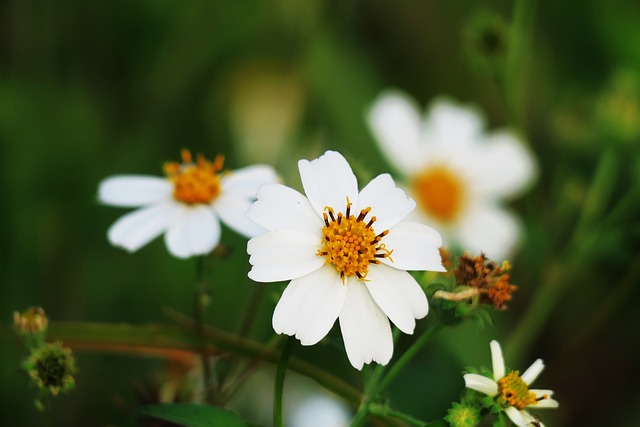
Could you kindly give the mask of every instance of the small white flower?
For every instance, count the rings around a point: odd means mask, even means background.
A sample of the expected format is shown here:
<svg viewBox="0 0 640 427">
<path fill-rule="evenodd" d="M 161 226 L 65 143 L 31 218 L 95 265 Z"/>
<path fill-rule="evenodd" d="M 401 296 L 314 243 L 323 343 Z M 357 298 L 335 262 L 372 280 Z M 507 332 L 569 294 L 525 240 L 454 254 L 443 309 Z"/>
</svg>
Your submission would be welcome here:
<svg viewBox="0 0 640 427">
<path fill-rule="evenodd" d="M 483 252 L 493 259 L 504 259 L 517 245 L 520 230 L 518 221 L 512 214 L 499 207 L 498 201 L 514 195 L 525 187 L 535 176 L 534 160 L 513 133 L 506 131 L 494 132 L 487 135 L 483 133 L 484 124 L 480 114 L 476 111 L 444 99 L 435 100 L 424 118 L 416 105 L 404 94 L 392 91 L 382 94 L 374 103 L 368 114 L 369 125 L 384 154 L 405 178 L 408 193 L 417 201 L 419 221 L 434 225 L 444 233 L 446 245 L 454 243 L 473 253 Z"/>
<path fill-rule="evenodd" d="M 277 176 L 270 166 L 256 165 L 230 172 L 222 172 L 223 157 L 219 156 L 212 162 L 207 162 L 203 156 L 198 156 L 194 164 L 189 150 L 182 150 L 183 163 L 165 163 L 166 178 L 137 175 L 121 175 L 107 178 L 99 184 L 98 199 L 108 205 L 123 207 L 137 207 L 138 209 L 120 218 L 108 229 L 108 240 L 115 246 L 134 252 L 161 234 L 166 232 L 165 242 L 170 253 L 180 259 L 209 253 L 219 243 L 221 231 L 220 221 L 248 238 L 266 231 L 246 217 L 245 213 L 254 200 L 258 187 L 263 184 L 277 182 Z"/>
<path fill-rule="evenodd" d="M 444 271 L 438 249 L 442 239 L 434 229 L 418 223 L 403 221 L 414 208 L 416 203 L 396 186 L 388 174 L 379 175 L 359 192 L 356 178 L 344 157 L 337 152 L 329 151 L 314 161 L 300 160 L 299 167 L 302 183 L 307 197 L 283 185 L 265 185 L 259 189 L 256 201 L 246 215 L 270 232 L 250 239 L 248 246 L 252 267 L 248 277 L 260 282 L 290 281 L 275 309 L 272 321 L 274 331 L 297 337 L 305 345 L 312 345 L 324 338 L 338 318 L 348 358 L 355 368 L 361 369 L 364 363 L 376 362 L 386 365 L 392 356 L 393 344 L 389 319 L 403 332 L 412 335 L 416 320 L 427 315 L 428 301 L 420 286 L 406 270 L 423 270 Z"/>
<path fill-rule="evenodd" d="M 500 344 L 495 340 L 490 343 L 493 371 L 493 380 L 484 376 L 476 374 L 465 374 L 464 378 L 466 387 L 480 392 L 495 398 L 495 401 L 503 406 L 504 410 L 513 423 L 518 426 L 543 425 L 537 419 L 527 412 L 524 408 L 558 408 L 558 402 L 552 398 L 553 390 L 529 389 L 529 385 L 537 378 L 544 368 L 543 360 L 537 359 L 521 376 L 517 370 L 506 373 L 505 365 Z M 532 424 L 534 422 L 539 424 Z"/>
</svg>

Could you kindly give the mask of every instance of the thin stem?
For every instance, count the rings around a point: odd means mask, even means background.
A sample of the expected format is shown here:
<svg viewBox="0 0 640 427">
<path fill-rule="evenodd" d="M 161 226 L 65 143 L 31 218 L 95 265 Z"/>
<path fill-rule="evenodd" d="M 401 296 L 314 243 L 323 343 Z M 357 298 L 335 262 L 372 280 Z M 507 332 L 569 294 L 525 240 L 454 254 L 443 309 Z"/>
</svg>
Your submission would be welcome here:
<svg viewBox="0 0 640 427">
<path fill-rule="evenodd" d="M 48 336 L 49 340 L 63 340 L 65 345 L 77 350 L 89 350 L 103 352 L 112 352 L 150 357 L 159 357 L 188 362 L 199 350 L 199 339 L 193 332 L 195 321 L 188 316 L 173 314 L 182 325 L 142 325 L 78 322 L 55 322 L 49 325 Z M 276 364 L 280 356 L 274 349 L 252 340 L 229 333 L 207 325 L 205 330 L 209 345 L 208 354 L 215 355 L 228 353 Z M 323 387 L 341 397 L 352 407 L 356 407 L 361 400 L 362 393 L 342 379 L 310 363 L 292 357 L 289 362 L 289 369 L 315 380 Z M 10 327 L 0 324 L 0 335 L 7 335 L 11 333 Z"/>
<path fill-rule="evenodd" d="M 539 287 L 534 298 L 527 311 L 515 327 L 508 341 L 506 350 L 517 363 L 522 356 L 526 354 L 548 320 L 551 314 L 567 289 L 576 282 L 577 272 L 584 270 L 584 260 L 588 255 L 595 241 L 598 230 L 598 222 L 602 220 L 616 181 L 618 164 L 618 155 L 615 147 L 609 147 L 600 158 L 587 194 L 582 211 L 569 241 L 561 254 L 555 258 L 563 261 L 552 264 Z"/>
<path fill-rule="evenodd" d="M 415 356 L 427 343 L 435 334 L 441 330 L 444 325 L 437 319 L 427 327 L 418 340 L 416 340 L 398 360 L 395 364 L 393 364 L 383 379 L 377 390 L 375 390 L 375 395 L 385 390 L 390 383 L 397 375 Z"/>
<path fill-rule="evenodd" d="M 50 397 L 46 392 L 42 392 L 40 398 L 35 402 L 39 402 L 40 407 L 38 408 L 43 417 L 44 425 L 47 427 L 54 427 L 54 424 L 51 413 L 51 401 Z"/>
<path fill-rule="evenodd" d="M 194 317 L 196 325 L 196 331 L 199 337 L 201 361 L 202 365 L 205 398 L 205 402 L 212 403 L 213 395 L 211 384 L 211 370 L 209 362 L 209 356 L 207 346 L 207 339 L 205 330 L 206 324 L 206 311 L 209 301 L 209 296 L 207 290 L 205 256 L 199 256 L 196 260 L 196 276 L 197 284 L 194 305 Z"/>
<path fill-rule="evenodd" d="M 274 385 L 273 418 L 273 423 L 274 427 L 283 427 L 283 394 L 284 380 L 291 351 L 295 342 L 295 338 L 289 336 L 286 341 L 278 362 Z"/>
<path fill-rule="evenodd" d="M 362 425 L 366 420 L 369 413 L 371 404 L 381 392 L 385 390 L 390 383 L 397 375 L 415 356 L 426 344 L 444 325 L 437 319 L 427 327 L 418 340 L 416 340 L 389 370 L 382 378 L 380 382 L 376 381 L 370 381 L 366 393 L 360 406 L 351 423 L 351 427 L 357 427 Z"/>
<path fill-rule="evenodd" d="M 526 54 L 529 50 L 531 32 L 537 0 L 516 0 L 514 7 L 513 17 L 510 34 L 510 44 L 506 67 L 506 75 L 505 90 L 511 112 L 517 125 L 524 130 L 523 91 L 524 84 L 523 74 L 527 71 L 526 63 L 527 59 Z"/>
<path fill-rule="evenodd" d="M 239 335 L 242 336 L 248 336 L 251 331 L 257 312 L 264 295 L 265 290 L 265 286 L 259 284 L 254 286 L 249 302 L 245 311 L 245 316 L 241 325 Z"/>
<path fill-rule="evenodd" d="M 370 414 L 375 415 L 386 417 L 393 417 L 403 421 L 407 424 L 420 427 L 424 427 L 428 425 L 427 423 L 400 411 L 392 409 L 386 406 L 380 405 L 370 405 L 369 410 Z"/>
</svg>

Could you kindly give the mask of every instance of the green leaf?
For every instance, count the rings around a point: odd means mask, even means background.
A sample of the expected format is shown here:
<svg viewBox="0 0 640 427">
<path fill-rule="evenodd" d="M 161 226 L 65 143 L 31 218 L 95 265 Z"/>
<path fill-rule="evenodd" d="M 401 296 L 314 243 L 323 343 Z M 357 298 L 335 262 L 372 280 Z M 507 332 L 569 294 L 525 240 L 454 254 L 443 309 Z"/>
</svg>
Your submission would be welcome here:
<svg viewBox="0 0 640 427">
<path fill-rule="evenodd" d="M 161 404 L 144 406 L 138 410 L 138 416 L 149 416 L 180 424 L 186 427 L 249 427 L 251 426 L 235 414 L 223 408 L 200 404 L 183 403 L 181 404 Z"/>
</svg>

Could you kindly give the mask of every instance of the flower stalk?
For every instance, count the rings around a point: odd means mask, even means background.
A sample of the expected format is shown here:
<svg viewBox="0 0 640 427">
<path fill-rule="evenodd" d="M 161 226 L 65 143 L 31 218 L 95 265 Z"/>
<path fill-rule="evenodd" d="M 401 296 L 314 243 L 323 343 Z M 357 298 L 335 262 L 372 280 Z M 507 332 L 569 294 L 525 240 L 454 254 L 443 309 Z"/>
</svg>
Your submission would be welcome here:
<svg viewBox="0 0 640 427">
<path fill-rule="evenodd" d="M 357 427 L 363 425 L 371 411 L 372 404 L 376 399 L 386 388 L 397 375 L 415 356 L 427 343 L 444 325 L 437 319 L 431 323 L 423 333 L 389 369 L 385 376 L 382 375 L 383 367 L 379 365 L 380 371 L 376 370 L 370 379 L 367 392 L 351 424 L 351 427 Z"/>
<path fill-rule="evenodd" d="M 196 260 L 197 289 L 196 289 L 194 305 L 194 317 L 196 324 L 196 331 L 199 337 L 201 362 L 203 371 L 203 383 L 206 402 L 211 403 L 213 398 L 213 394 L 211 378 L 211 367 L 209 361 L 209 355 L 207 343 L 207 339 L 205 330 L 206 322 L 206 310 L 209 303 L 209 296 L 207 290 L 205 256 L 199 256 Z"/>
<path fill-rule="evenodd" d="M 283 395 L 284 381 L 288 363 L 291 353 L 295 341 L 293 337 L 288 337 L 285 343 L 278 362 L 274 385 L 273 418 L 273 423 L 274 427 L 283 427 Z"/>
</svg>

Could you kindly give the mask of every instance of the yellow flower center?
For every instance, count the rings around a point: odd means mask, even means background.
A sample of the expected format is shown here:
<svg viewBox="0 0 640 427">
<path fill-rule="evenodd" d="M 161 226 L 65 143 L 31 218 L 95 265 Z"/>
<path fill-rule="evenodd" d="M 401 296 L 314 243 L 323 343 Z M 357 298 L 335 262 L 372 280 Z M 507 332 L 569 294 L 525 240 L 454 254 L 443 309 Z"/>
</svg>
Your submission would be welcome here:
<svg viewBox="0 0 640 427">
<path fill-rule="evenodd" d="M 527 385 L 519 375 L 519 371 L 513 371 L 508 374 L 499 380 L 498 381 L 498 401 L 505 406 L 512 406 L 520 410 L 524 409 L 526 406 L 536 404 L 537 400 L 535 394 L 529 390 Z"/>
<path fill-rule="evenodd" d="M 420 174 L 414 177 L 412 184 L 417 201 L 422 208 L 433 218 L 444 223 L 450 222 L 454 220 L 458 217 L 462 210 L 464 198 L 464 184 L 458 175 L 453 172 L 448 168 L 443 166 L 433 166 L 428 168 Z"/>
<path fill-rule="evenodd" d="M 368 222 L 364 220 L 371 210 L 370 206 L 363 209 L 357 217 L 350 213 L 351 204 L 347 197 L 347 203 L 345 215 L 340 212 L 336 214 L 332 207 L 326 207 L 323 214 L 325 225 L 322 230 L 323 235 L 322 246 L 317 255 L 326 257 L 326 263 L 333 263 L 344 283 L 346 277 L 356 276 L 360 280 L 365 280 L 370 264 L 379 264 L 381 258 L 389 258 L 393 251 L 388 250 L 383 243 L 380 243 L 382 238 L 388 234 L 388 229 L 376 235 L 371 225 L 377 220 L 373 215 Z"/>
<path fill-rule="evenodd" d="M 168 178 L 174 185 L 173 197 L 178 201 L 189 205 L 196 204 L 210 204 L 221 192 L 220 174 L 224 161 L 224 156 L 218 155 L 213 162 L 209 162 L 200 153 L 196 158 L 196 163 L 193 162 L 191 154 L 189 150 L 183 149 L 181 155 L 183 160 L 182 164 L 174 162 L 167 162 L 164 166 L 164 171 Z"/>
</svg>

